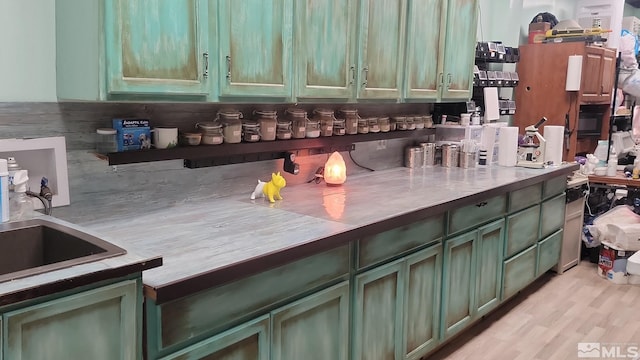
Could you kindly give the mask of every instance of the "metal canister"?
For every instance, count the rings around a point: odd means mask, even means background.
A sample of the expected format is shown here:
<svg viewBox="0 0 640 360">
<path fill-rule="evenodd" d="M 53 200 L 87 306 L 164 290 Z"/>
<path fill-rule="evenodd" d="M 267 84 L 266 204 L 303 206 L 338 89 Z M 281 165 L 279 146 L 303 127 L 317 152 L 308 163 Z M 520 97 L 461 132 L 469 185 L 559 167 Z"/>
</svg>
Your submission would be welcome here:
<svg viewBox="0 0 640 360">
<path fill-rule="evenodd" d="M 459 167 L 464 168 L 471 168 L 475 167 L 476 163 L 476 153 L 474 152 L 460 152 L 459 159 Z"/>
<path fill-rule="evenodd" d="M 420 145 L 423 151 L 423 161 L 422 166 L 425 167 L 431 166 L 435 165 L 435 157 L 436 147 L 435 143 L 430 143 L 424 142 L 426 143 L 420 143 Z"/>
<path fill-rule="evenodd" d="M 423 152 L 422 147 L 418 146 L 412 146 L 405 149 L 405 156 L 404 161 L 405 167 L 412 168 L 418 168 L 422 166 L 423 158 Z"/>
<path fill-rule="evenodd" d="M 458 146 L 454 144 L 443 144 L 442 147 L 442 167 L 457 167 L 459 162 L 459 153 Z"/>
</svg>

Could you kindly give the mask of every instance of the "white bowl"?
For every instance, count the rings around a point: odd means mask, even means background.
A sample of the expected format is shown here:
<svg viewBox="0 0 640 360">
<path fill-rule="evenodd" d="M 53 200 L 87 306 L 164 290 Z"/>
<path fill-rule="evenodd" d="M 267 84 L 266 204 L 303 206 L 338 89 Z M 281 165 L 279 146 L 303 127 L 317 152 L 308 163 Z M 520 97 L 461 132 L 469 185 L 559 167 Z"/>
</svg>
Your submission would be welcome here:
<svg viewBox="0 0 640 360">
<path fill-rule="evenodd" d="M 594 170 L 594 174 L 598 176 L 605 176 L 607 172 L 607 168 L 605 167 L 596 167 Z"/>
</svg>

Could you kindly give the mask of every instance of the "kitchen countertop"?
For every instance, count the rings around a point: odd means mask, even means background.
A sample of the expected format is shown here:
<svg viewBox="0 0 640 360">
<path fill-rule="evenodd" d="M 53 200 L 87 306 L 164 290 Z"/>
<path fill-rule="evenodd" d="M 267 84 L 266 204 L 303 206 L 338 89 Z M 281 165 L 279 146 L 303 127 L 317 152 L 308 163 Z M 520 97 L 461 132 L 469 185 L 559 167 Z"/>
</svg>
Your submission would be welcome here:
<svg viewBox="0 0 640 360">
<path fill-rule="evenodd" d="M 577 170 L 578 165 L 568 164 L 560 167 L 541 169 L 493 166 L 468 169 L 436 167 L 425 169 L 398 168 L 350 176 L 344 186 L 334 187 L 314 183 L 285 187 L 282 191 L 284 200 L 271 204 L 264 199 L 249 200 L 250 188 L 245 194 L 213 199 L 183 199 L 180 193 L 163 194 L 163 207 L 156 207 L 150 202 L 149 209 L 139 214 L 122 213 L 122 201 L 117 194 L 96 200 L 102 214 L 113 214 L 94 221 L 78 222 L 80 226 L 117 245 L 138 252 L 163 255 L 163 266 L 145 271 L 143 277 L 146 294 L 161 303 L 322 251 L 341 245 L 366 234 L 385 230 L 413 222 L 427 216 L 480 200 L 484 197 L 516 189 Z M 73 215 L 92 211 L 89 205 L 72 206 L 64 215 L 73 220 Z"/>
</svg>

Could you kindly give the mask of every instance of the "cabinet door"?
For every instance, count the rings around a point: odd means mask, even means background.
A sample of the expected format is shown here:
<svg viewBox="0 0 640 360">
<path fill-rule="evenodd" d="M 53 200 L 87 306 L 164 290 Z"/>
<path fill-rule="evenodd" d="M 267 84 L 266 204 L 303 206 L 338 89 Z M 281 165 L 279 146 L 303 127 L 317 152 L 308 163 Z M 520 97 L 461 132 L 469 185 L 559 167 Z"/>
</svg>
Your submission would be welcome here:
<svg viewBox="0 0 640 360">
<path fill-rule="evenodd" d="M 162 360 L 250 360 L 269 360 L 269 316 L 265 315 L 257 319 L 231 329 L 204 341 L 197 343 L 171 355 L 162 358 Z"/>
<path fill-rule="evenodd" d="M 477 0 L 449 0 L 447 8 L 447 20 L 444 63 L 444 83 L 441 97 L 443 100 L 452 99 L 468 99 L 471 97 L 473 78 L 473 67 L 475 60 L 475 52 L 477 25 Z"/>
<path fill-rule="evenodd" d="M 540 234 L 539 238 L 542 239 L 547 237 L 557 230 L 562 228 L 564 224 L 566 207 L 565 194 L 563 194 L 547 200 L 543 202 L 541 206 L 540 227 Z"/>
<path fill-rule="evenodd" d="M 359 37 L 358 98 L 397 99 L 401 98 L 401 89 L 403 73 L 404 33 L 404 22 L 406 6 L 406 0 L 360 0 Z"/>
<path fill-rule="evenodd" d="M 566 215 L 563 230 L 563 235 L 560 259 L 558 265 L 554 269 L 557 273 L 561 274 L 568 269 L 580 263 L 581 248 L 583 229 L 583 216 L 584 200 L 580 199 L 569 203 L 565 208 Z"/>
<path fill-rule="evenodd" d="M 615 85 L 616 52 L 611 49 L 603 49 L 602 62 L 602 71 L 601 90 L 601 94 L 602 102 L 606 103 L 610 103 L 613 89 Z"/>
<path fill-rule="evenodd" d="M 402 355 L 401 343 L 402 331 L 402 310 L 403 272 L 404 260 L 399 260 L 364 273 L 357 276 L 355 282 L 354 334 L 354 360 L 367 360 L 374 359 L 387 360 L 400 359 Z"/>
<path fill-rule="evenodd" d="M 127 359 L 138 359 L 141 355 L 139 325 L 140 317 L 138 313 L 138 281 L 131 280 L 43 303 L 6 313 L 3 317 L 7 332 L 3 337 L 6 358 L 16 360 L 39 359 L 102 359 L 106 360 Z"/>
<path fill-rule="evenodd" d="M 348 359 L 349 317 L 349 285 L 347 281 L 317 293 L 272 312 L 273 326 L 272 358 L 282 360 L 297 360 L 301 359 L 318 360 L 332 359 L 339 360 L 344 360 Z"/>
<path fill-rule="evenodd" d="M 255 0 L 222 0 L 219 4 L 220 43 L 219 62 L 220 86 L 220 96 L 253 96 L 290 97 L 292 93 L 291 75 L 292 41 L 292 0 L 275 0 L 271 1 Z"/>
<path fill-rule="evenodd" d="M 504 230 L 504 219 L 483 227 L 478 230 L 477 259 L 475 307 L 477 314 L 481 316 L 497 306 L 501 299 L 501 289 L 503 258 Z"/>
<path fill-rule="evenodd" d="M 335 98 L 348 99 L 354 97 L 356 64 L 355 60 L 355 31 L 357 2 L 349 0 L 304 0 L 295 2 L 295 20 L 294 49 L 296 65 L 297 86 L 296 96 L 306 98 Z"/>
<path fill-rule="evenodd" d="M 476 286 L 475 280 L 475 275 L 477 232 L 473 231 L 445 241 L 444 260 L 443 273 L 441 330 L 442 338 L 448 338 L 466 327 L 472 321 L 474 302 L 474 294 Z"/>
<path fill-rule="evenodd" d="M 596 103 L 601 101 L 603 65 L 603 49 L 587 46 L 585 48 L 585 58 L 583 61 L 581 88 L 582 92 L 581 98 L 581 102 L 586 103 Z"/>
<path fill-rule="evenodd" d="M 405 78 L 404 83 L 404 97 L 408 99 L 426 99 L 437 100 L 442 78 L 442 62 L 444 54 L 446 11 L 447 0 L 408 0 L 407 30 L 406 37 L 407 42 Z"/>
<path fill-rule="evenodd" d="M 208 58 L 208 29 L 206 15 L 208 11 L 208 2 L 204 0 L 173 1 L 169 0 L 141 0 L 137 1 L 115 0 L 106 0 L 105 5 L 105 30 L 107 77 L 107 90 L 110 94 L 129 93 L 207 95 L 209 91 L 209 85 L 206 78 Z"/>
<path fill-rule="evenodd" d="M 439 342 L 439 324 L 440 318 L 439 314 L 440 306 L 441 288 L 442 244 L 437 244 L 408 257 L 406 261 L 406 282 L 404 318 L 405 326 L 404 345 L 405 359 L 418 359 L 436 346 Z"/>
</svg>

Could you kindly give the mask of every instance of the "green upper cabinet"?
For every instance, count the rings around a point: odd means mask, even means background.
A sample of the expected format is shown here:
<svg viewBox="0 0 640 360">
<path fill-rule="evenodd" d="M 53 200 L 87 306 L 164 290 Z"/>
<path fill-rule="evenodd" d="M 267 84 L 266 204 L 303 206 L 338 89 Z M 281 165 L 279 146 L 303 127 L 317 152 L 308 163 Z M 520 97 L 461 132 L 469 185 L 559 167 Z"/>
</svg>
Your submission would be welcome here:
<svg viewBox="0 0 640 360">
<path fill-rule="evenodd" d="M 296 72 L 296 95 L 300 98 L 328 98 L 349 99 L 354 97 L 356 64 L 355 49 L 356 2 L 351 0 L 303 0 L 295 2 L 294 60 Z"/>
<path fill-rule="evenodd" d="M 475 60 L 475 52 L 477 21 L 478 0 L 448 0 L 447 13 L 447 23 L 445 41 L 443 69 L 443 84 L 441 100 L 464 99 L 469 99 L 472 93 L 473 67 Z"/>
<path fill-rule="evenodd" d="M 206 96 L 209 92 L 208 73 L 209 52 L 208 47 L 208 23 L 206 18 L 208 2 L 204 0 L 187 0 L 183 1 L 161 0 L 140 0 L 136 1 L 116 0 L 105 0 L 105 37 L 107 78 L 106 85 L 108 94 L 156 94 L 169 95 L 173 94 L 202 95 Z"/>
<path fill-rule="evenodd" d="M 437 100 L 442 84 L 443 76 L 442 72 L 443 52 L 445 37 L 446 12 L 447 0 L 408 0 L 406 66 L 405 70 L 404 97 L 408 99 L 422 99 Z"/>
<path fill-rule="evenodd" d="M 218 9 L 219 39 L 219 53 L 218 57 L 220 92 L 220 97 L 273 97 L 288 98 L 292 97 L 292 19 L 293 15 L 292 0 L 220 0 Z"/>
<path fill-rule="evenodd" d="M 357 73 L 358 83 L 357 98 L 362 99 L 400 99 L 404 64 L 403 59 L 404 47 L 404 27 L 406 8 L 406 0 L 361 0 L 360 4 L 359 25 L 359 43 L 358 47 L 359 57 Z"/>
</svg>

